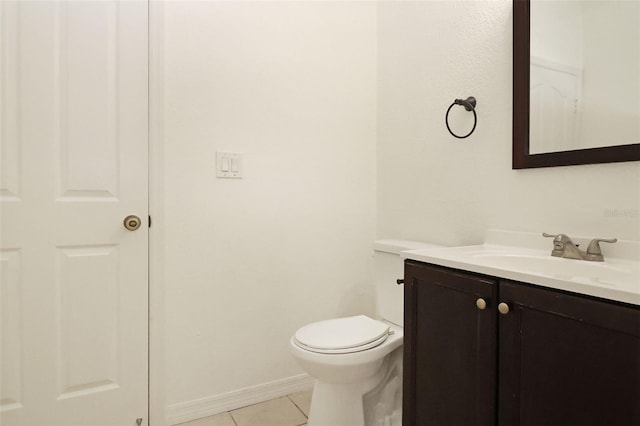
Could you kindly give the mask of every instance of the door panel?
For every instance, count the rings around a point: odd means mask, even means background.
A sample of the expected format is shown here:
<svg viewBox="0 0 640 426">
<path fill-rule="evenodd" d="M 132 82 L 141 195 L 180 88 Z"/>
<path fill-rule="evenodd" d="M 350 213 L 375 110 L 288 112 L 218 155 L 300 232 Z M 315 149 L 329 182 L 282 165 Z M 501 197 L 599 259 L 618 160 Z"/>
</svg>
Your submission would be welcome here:
<svg viewBox="0 0 640 426">
<path fill-rule="evenodd" d="M 0 372 L 2 380 L 0 407 L 9 409 L 20 407 L 22 391 L 22 363 L 21 356 L 23 347 L 21 339 L 21 328 L 20 320 L 23 303 L 21 291 L 20 272 L 20 250 L 1 250 L 0 255 L 0 325 L 2 356 L 1 355 L 2 367 Z"/>
<path fill-rule="evenodd" d="M 0 3 L 2 52 L 0 59 L 2 175 L 0 180 L 2 285 L 0 295 L 2 324 L 0 418 L 2 425 L 135 425 L 135 418 L 147 418 L 148 229 L 145 225 L 133 232 L 125 230 L 122 221 L 129 213 L 147 218 L 148 171 L 147 112 L 147 3 L 143 1 L 41 2 L 4 1 Z"/>
<path fill-rule="evenodd" d="M 530 154 L 565 151 L 576 149 L 576 134 L 577 112 L 581 79 L 581 72 L 577 69 L 537 58 L 532 58 L 530 72 L 530 137 L 529 150 Z"/>
<path fill-rule="evenodd" d="M 119 383 L 118 340 L 118 301 L 119 279 L 117 270 L 118 264 L 118 245 L 104 245 L 66 248 L 58 248 L 58 263 L 59 321 L 59 357 L 60 391 L 59 400 L 117 388 Z"/>
<path fill-rule="evenodd" d="M 91 198 L 107 200 L 117 198 L 118 177 L 117 92 L 118 61 L 117 40 L 118 31 L 117 2 L 79 2 L 71 7 L 67 4 L 61 6 L 59 18 L 65 25 L 59 28 L 59 46 L 56 56 L 59 63 L 58 103 L 60 123 L 59 154 L 60 174 L 59 178 L 61 200 L 69 200 Z"/>
</svg>

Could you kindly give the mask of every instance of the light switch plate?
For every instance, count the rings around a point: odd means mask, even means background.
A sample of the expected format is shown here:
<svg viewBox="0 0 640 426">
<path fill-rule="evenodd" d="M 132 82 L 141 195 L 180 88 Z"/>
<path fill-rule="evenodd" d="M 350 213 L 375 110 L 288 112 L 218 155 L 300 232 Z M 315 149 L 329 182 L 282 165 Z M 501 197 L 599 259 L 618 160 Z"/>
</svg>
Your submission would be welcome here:
<svg viewBox="0 0 640 426">
<path fill-rule="evenodd" d="M 242 178 L 243 176 L 242 154 L 229 152 L 216 152 L 216 178 Z"/>
</svg>

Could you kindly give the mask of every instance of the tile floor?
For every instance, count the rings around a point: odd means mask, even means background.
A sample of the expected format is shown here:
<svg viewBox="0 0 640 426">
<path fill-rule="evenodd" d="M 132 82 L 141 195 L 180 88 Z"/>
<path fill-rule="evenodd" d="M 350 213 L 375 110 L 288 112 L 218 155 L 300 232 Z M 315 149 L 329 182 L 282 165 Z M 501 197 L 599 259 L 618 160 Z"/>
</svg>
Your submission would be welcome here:
<svg viewBox="0 0 640 426">
<path fill-rule="evenodd" d="M 227 412 L 181 424 L 178 426 L 305 426 L 307 421 L 312 391 L 302 391 L 268 401 Z"/>
</svg>

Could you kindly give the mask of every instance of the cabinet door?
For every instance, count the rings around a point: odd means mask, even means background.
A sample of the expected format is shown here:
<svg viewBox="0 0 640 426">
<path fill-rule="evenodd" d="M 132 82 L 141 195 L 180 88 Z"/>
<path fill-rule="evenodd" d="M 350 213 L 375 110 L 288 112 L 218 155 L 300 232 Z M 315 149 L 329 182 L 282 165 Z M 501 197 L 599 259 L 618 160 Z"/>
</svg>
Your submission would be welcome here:
<svg viewBox="0 0 640 426">
<path fill-rule="evenodd" d="M 496 368 L 496 311 L 495 307 L 497 283 L 491 280 L 445 268 L 428 266 L 408 260 L 405 264 L 404 376 L 403 425 L 427 426 L 432 425 L 495 425 Z M 486 302 L 486 309 L 479 309 L 475 303 L 480 297 Z"/>
<path fill-rule="evenodd" d="M 500 301 L 508 304 L 509 312 L 499 318 L 499 407 L 499 424 L 504 426 L 535 425 L 581 426 L 586 425 L 640 425 L 640 309 L 509 282 L 500 282 Z"/>
</svg>

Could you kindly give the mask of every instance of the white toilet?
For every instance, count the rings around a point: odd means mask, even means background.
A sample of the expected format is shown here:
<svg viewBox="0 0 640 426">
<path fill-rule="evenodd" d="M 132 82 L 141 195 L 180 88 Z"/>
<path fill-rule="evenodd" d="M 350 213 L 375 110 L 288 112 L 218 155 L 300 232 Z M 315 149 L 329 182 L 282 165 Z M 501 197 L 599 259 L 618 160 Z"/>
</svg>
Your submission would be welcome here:
<svg viewBox="0 0 640 426">
<path fill-rule="evenodd" d="M 435 246 L 431 244 L 400 240 L 379 240 L 374 243 L 374 267 L 376 291 L 376 320 L 363 315 L 326 320 L 307 325 L 299 329 L 290 340 L 290 348 L 293 355 L 304 370 L 315 379 L 310 411 L 307 426 L 401 426 L 402 388 L 403 288 L 396 280 L 403 277 L 403 262 L 402 251 Z"/>
</svg>

